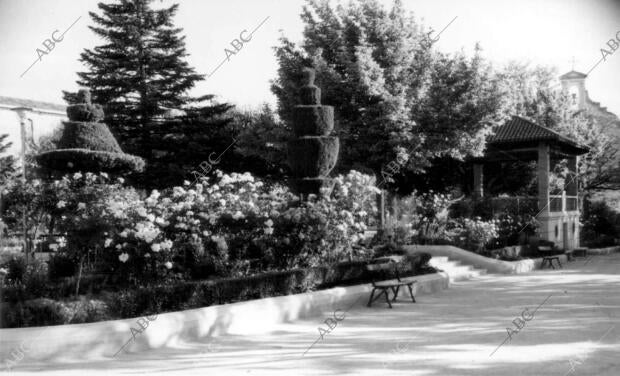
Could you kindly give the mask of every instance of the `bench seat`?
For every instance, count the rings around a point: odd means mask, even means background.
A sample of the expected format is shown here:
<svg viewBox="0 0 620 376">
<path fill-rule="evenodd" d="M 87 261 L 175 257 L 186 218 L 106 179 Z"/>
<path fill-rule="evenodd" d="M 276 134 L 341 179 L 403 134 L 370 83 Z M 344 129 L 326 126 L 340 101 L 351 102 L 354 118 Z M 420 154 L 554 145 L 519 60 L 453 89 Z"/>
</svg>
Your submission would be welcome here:
<svg viewBox="0 0 620 376">
<path fill-rule="evenodd" d="M 418 281 L 412 278 L 402 278 L 400 281 L 396 279 L 377 282 L 376 281 L 375 286 L 380 287 L 400 286 L 404 286 L 410 284 L 416 283 Z"/>
<path fill-rule="evenodd" d="M 402 259 L 396 257 L 392 258 L 388 257 L 372 260 L 366 267 L 371 274 L 373 288 L 367 306 L 370 307 L 374 301 L 378 299 L 383 295 L 390 309 L 392 307 L 391 302 L 395 301 L 401 287 L 406 286 L 409 291 L 412 301 L 416 303 L 412 287 L 418 281 L 412 277 L 400 278 L 397 266 Z M 394 295 L 391 300 L 389 297 L 390 290 Z M 375 296 L 375 292 L 379 293 Z"/>
</svg>

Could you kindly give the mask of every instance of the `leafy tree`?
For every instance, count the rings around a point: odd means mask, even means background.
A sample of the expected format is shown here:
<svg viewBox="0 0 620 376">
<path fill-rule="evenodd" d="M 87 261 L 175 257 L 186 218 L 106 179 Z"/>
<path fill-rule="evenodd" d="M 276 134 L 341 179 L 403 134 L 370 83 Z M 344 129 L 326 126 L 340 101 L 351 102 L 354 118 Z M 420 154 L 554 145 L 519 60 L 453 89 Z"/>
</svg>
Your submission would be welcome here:
<svg viewBox="0 0 620 376">
<path fill-rule="evenodd" d="M 13 155 L 1 156 L 6 153 L 8 149 L 13 143 L 6 141 L 9 135 L 7 134 L 0 134 L 0 195 L 3 189 L 14 176 L 16 172 L 16 161 Z"/>
<path fill-rule="evenodd" d="M 78 84 L 91 89 L 93 102 L 104 105 L 106 122 L 125 152 L 143 157 L 147 160 L 147 170 L 144 175 L 144 183 L 148 185 L 162 185 L 179 179 L 181 175 L 187 176 L 190 172 L 184 170 L 187 166 L 199 163 L 202 156 L 211 153 L 215 143 L 219 146 L 218 135 L 229 121 L 224 115 L 231 106 L 213 102 L 213 96 L 190 97 L 187 93 L 204 76 L 196 73 L 185 60 L 188 55 L 181 29 L 174 26 L 173 18 L 178 10 L 178 4 L 163 9 L 153 9 L 151 0 L 119 0 L 110 4 L 98 3 L 101 14 L 89 13 L 95 25 L 89 28 L 106 42 L 91 49 L 85 49 L 79 59 L 88 67 L 87 71 L 78 73 Z M 65 99 L 70 103 L 75 103 L 75 94 L 65 92 Z M 206 139 L 211 140 L 209 144 L 200 143 Z"/>
<path fill-rule="evenodd" d="M 293 107 L 299 103 L 299 89 L 302 67 L 311 66 L 317 70 L 317 84 L 322 90 L 323 103 L 336 107 L 336 132 L 341 141 L 340 160 L 337 169 L 346 170 L 359 163 L 374 172 L 378 181 L 391 182 L 393 177 L 402 177 L 409 173 L 420 172 L 432 164 L 433 159 L 447 155 L 458 158 L 480 153 L 485 138 L 493 127 L 502 121 L 497 84 L 478 52 L 470 60 L 461 54 L 451 55 L 434 52 L 425 27 L 405 11 L 399 0 L 388 10 L 375 0 L 355 1 L 335 9 L 326 1 L 308 0 L 301 16 L 305 25 L 303 42 L 299 47 L 283 36 L 280 46 L 276 47 L 276 55 L 279 63 L 278 78 L 273 82 L 272 90 L 279 100 L 279 113 L 284 122 L 290 122 Z M 392 173 L 384 173 L 391 162 Z M 395 169 L 394 161 L 400 161 Z"/>
<path fill-rule="evenodd" d="M 14 156 L 2 156 L 13 143 L 5 141 L 9 135 L 7 134 L 0 134 L 0 240 L 3 236 L 3 234 L 6 227 L 2 219 L 5 210 L 4 195 L 5 189 L 13 179 L 16 173 L 15 160 Z"/>
</svg>

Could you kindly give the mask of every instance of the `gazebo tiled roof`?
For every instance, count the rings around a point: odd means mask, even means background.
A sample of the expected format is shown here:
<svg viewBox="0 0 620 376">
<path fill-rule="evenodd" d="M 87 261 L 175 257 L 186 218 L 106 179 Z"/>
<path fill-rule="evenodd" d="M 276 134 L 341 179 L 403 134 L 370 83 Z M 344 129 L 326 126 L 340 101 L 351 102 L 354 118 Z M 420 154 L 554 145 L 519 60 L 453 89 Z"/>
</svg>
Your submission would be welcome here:
<svg viewBox="0 0 620 376">
<path fill-rule="evenodd" d="M 588 152 L 588 148 L 583 146 L 572 140 L 548 128 L 539 125 L 531 121 L 519 116 L 513 116 L 512 118 L 497 129 L 494 135 L 487 140 L 488 144 L 495 146 L 503 146 L 525 144 L 536 144 L 540 142 L 547 142 L 561 146 L 569 149 L 576 154 L 583 154 Z"/>
</svg>

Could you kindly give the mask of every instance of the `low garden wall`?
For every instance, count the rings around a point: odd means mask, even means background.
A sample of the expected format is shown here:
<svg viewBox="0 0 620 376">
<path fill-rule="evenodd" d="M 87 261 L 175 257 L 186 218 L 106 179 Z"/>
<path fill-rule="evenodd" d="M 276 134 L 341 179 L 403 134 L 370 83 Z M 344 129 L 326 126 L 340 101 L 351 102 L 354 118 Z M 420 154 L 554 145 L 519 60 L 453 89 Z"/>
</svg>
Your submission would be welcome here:
<svg viewBox="0 0 620 376">
<path fill-rule="evenodd" d="M 529 272 L 540 268 L 542 262 L 542 258 L 528 259 L 517 261 L 506 261 L 493 259 L 449 245 L 409 245 L 404 247 L 409 253 L 422 252 L 426 252 L 434 256 L 444 256 L 454 260 L 462 262 L 480 269 L 486 269 L 489 273 L 506 274 L 516 274 Z M 559 255 L 560 261 L 563 263 L 567 262 L 567 257 L 564 255 Z"/>
<path fill-rule="evenodd" d="M 587 254 L 593 255 L 612 254 L 610 253 L 620 252 L 620 246 L 613 246 L 611 247 L 602 248 L 594 249 L 589 249 L 587 250 Z"/>
<path fill-rule="evenodd" d="M 527 259 L 516 261 L 506 261 L 493 259 L 449 245 L 409 245 L 404 247 L 410 254 L 417 252 L 426 252 L 434 256 L 442 256 L 471 265 L 477 268 L 484 269 L 491 273 L 506 274 L 513 274 L 526 273 L 540 268 L 542 263 L 542 258 Z M 586 254 L 593 255 L 610 254 L 616 252 L 620 252 L 620 246 L 595 249 L 588 249 Z M 561 263 L 568 262 L 566 255 L 558 255 Z"/>
<path fill-rule="evenodd" d="M 41 327 L 6 329 L 0 329 L 0 359 L 3 367 L 12 352 L 21 351 L 24 355 L 22 361 L 48 359 L 60 360 L 65 359 L 91 357 L 112 357 L 126 344 L 123 352 L 141 351 L 172 345 L 181 341 L 188 341 L 228 334 L 245 335 L 270 332 L 278 324 L 311 317 L 319 316 L 325 312 L 355 306 L 365 306 L 372 287 L 369 283 L 292 295 L 275 297 L 161 314 L 142 318 L 137 318 L 82 324 Z M 449 287 L 449 278 L 444 272 L 417 276 L 416 294 L 431 294 Z M 139 322 L 148 327 L 140 333 Z M 19 363 L 13 367 L 19 369 Z"/>
</svg>

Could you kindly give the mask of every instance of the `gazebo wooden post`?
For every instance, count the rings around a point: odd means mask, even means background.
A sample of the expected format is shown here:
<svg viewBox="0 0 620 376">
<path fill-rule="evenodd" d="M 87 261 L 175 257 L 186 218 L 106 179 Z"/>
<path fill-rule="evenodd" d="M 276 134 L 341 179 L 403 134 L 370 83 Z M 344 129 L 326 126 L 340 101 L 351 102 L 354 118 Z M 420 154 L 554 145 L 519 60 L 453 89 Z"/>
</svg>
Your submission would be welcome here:
<svg viewBox="0 0 620 376">
<path fill-rule="evenodd" d="M 540 143 L 538 146 L 537 177 L 538 187 L 538 209 L 543 216 L 549 213 L 549 192 L 550 194 L 549 185 L 550 159 L 549 150 L 549 145 L 545 143 Z"/>
<path fill-rule="evenodd" d="M 570 196 L 570 201 L 575 203 L 569 209 L 574 213 L 568 213 L 571 218 L 570 221 L 573 224 L 567 228 L 568 234 L 567 238 L 569 244 L 565 244 L 565 248 L 570 249 L 574 249 L 580 247 L 580 229 L 579 214 L 581 210 L 579 196 L 578 170 L 579 156 L 576 155 L 568 158 L 568 167 L 570 174 L 565 188 L 567 196 Z"/>
<path fill-rule="evenodd" d="M 474 163 L 473 168 L 474 180 L 473 195 L 475 199 L 479 199 L 483 198 L 484 192 L 483 183 L 484 179 L 483 164 L 481 163 Z"/>
<path fill-rule="evenodd" d="M 578 169 L 577 169 L 579 158 L 578 156 L 573 156 L 568 159 L 568 168 L 570 173 L 568 179 L 567 183 L 565 188 L 567 196 L 573 196 L 578 197 Z"/>
<path fill-rule="evenodd" d="M 539 238 L 546 240 L 551 240 L 555 238 L 551 236 L 554 229 L 551 218 L 549 194 L 550 194 L 549 178 L 550 170 L 550 148 L 548 143 L 540 142 L 537 148 L 537 172 L 538 194 L 538 211 L 537 218 L 540 224 L 539 233 Z"/>
</svg>

